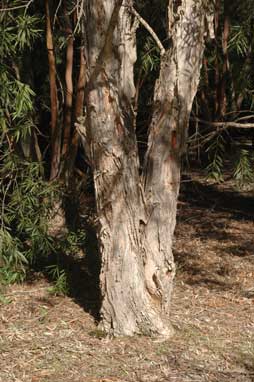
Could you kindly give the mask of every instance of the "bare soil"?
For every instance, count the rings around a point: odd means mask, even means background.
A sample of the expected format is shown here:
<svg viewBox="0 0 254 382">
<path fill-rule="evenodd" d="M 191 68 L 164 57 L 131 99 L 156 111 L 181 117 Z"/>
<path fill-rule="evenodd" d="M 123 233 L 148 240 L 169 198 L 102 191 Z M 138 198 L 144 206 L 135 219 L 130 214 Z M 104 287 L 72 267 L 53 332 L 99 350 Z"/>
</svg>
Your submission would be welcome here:
<svg viewBox="0 0 254 382">
<path fill-rule="evenodd" d="M 180 198 L 174 251 L 178 269 L 172 306 L 171 322 L 175 329 L 175 336 L 168 341 L 160 342 L 147 337 L 107 339 L 97 330 L 95 320 L 99 294 L 97 284 L 88 268 L 89 261 L 80 259 L 73 265 L 70 279 L 72 293 L 68 297 L 54 296 L 49 291 L 49 282 L 44 278 L 39 276 L 22 285 L 15 285 L 7 288 L 1 296 L 0 311 L 0 382 L 193 382 L 254 381 L 254 192 L 238 193 L 229 181 L 222 185 L 207 184 L 198 174 L 193 175 L 183 180 L 183 190 Z"/>
</svg>

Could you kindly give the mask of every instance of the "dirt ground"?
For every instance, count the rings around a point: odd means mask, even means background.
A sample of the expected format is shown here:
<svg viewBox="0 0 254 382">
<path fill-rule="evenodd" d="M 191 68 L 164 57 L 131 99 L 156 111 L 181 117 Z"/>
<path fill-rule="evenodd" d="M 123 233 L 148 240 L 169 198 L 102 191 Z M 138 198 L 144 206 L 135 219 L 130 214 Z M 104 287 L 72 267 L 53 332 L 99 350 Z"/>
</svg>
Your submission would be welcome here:
<svg viewBox="0 0 254 382">
<path fill-rule="evenodd" d="M 179 201 L 178 220 L 174 252 L 178 270 L 176 278 L 172 309 L 171 322 L 175 329 L 175 336 L 167 342 L 157 342 L 149 337 L 124 338 L 109 340 L 103 337 L 96 327 L 94 317 L 98 292 L 87 269 L 80 275 L 85 279 L 90 279 L 90 284 L 81 284 L 85 290 L 79 290 L 68 297 L 55 296 L 50 293 L 48 281 L 39 276 L 24 285 L 14 285 L 5 290 L 0 302 L 0 382 L 191 382 L 254 381 L 254 197 L 253 192 L 238 193 L 230 182 L 217 186 L 208 184 L 198 176 L 194 175 L 183 179 L 183 190 Z M 82 270 L 82 259 L 76 266 L 76 270 Z"/>
</svg>

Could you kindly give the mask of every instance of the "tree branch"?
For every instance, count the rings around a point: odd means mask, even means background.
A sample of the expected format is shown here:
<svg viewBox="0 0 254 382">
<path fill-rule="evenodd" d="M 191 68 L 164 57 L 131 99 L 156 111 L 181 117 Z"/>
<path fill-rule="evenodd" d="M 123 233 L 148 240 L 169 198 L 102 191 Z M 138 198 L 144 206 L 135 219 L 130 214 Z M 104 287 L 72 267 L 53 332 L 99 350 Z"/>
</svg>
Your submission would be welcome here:
<svg viewBox="0 0 254 382">
<path fill-rule="evenodd" d="M 254 128 L 254 123 L 243 123 L 235 122 L 231 121 L 227 122 L 220 121 L 216 122 L 212 122 L 201 119 L 194 117 L 192 117 L 191 120 L 200 122 L 201 123 L 205 125 L 207 125 L 215 127 L 230 128 L 236 128 L 247 129 Z"/>
<path fill-rule="evenodd" d="M 1 8 L 0 11 L 1 12 L 11 11 L 23 8 L 25 8 L 25 12 L 34 0 L 30 0 L 25 4 L 23 5 L 19 5 L 7 8 Z"/>
<path fill-rule="evenodd" d="M 226 122 L 211 122 L 194 117 L 193 116 L 190 120 L 199 122 L 202 124 L 213 127 L 217 128 L 217 130 L 213 131 L 209 131 L 209 127 L 204 131 L 202 135 L 200 134 L 199 133 L 199 139 L 198 137 L 199 143 L 195 144 L 195 138 L 197 137 L 196 133 L 189 137 L 188 142 L 191 146 L 192 149 L 196 149 L 196 148 L 204 146 L 204 145 L 217 135 L 221 133 L 229 128 L 240 128 L 247 129 L 254 128 L 254 123 L 248 123 Z"/>
<path fill-rule="evenodd" d="M 165 54 L 165 49 L 162 44 L 162 43 L 157 35 L 150 25 L 145 21 L 142 17 L 133 7 L 129 7 L 130 12 L 134 15 L 136 16 L 139 21 L 145 28 L 148 31 L 155 41 L 159 48 L 162 56 L 163 55 Z"/>
</svg>

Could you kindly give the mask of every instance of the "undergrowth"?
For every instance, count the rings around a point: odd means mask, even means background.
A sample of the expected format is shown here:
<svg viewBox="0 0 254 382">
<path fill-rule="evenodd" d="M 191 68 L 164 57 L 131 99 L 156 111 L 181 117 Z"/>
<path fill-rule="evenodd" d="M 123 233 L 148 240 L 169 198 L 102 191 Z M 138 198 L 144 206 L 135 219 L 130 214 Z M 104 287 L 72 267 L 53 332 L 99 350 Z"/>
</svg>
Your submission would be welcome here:
<svg viewBox="0 0 254 382">
<path fill-rule="evenodd" d="M 30 50 L 36 40 L 41 38 L 44 33 L 44 27 L 41 17 L 29 15 L 28 8 L 17 7 L 16 11 L 10 12 L 1 12 L 0 19 L 0 153 L 0 287 L 10 283 L 21 282 L 25 280 L 28 269 L 41 265 L 44 272 L 48 273 L 55 282 L 56 291 L 64 293 L 68 290 L 66 275 L 58 263 L 52 261 L 65 253 L 74 253 L 78 250 L 84 235 L 74 229 L 69 232 L 68 228 L 60 238 L 50 234 L 49 225 L 54 211 L 55 203 L 64 199 L 65 190 L 56 182 L 48 182 L 46 173 L 45 154 L 41 150 L 38 140 L 43 134 L 39 131 L 36 113 L 35 91 L 33 87 L 32 76 L 25 72 L 23 65 Z"/>
<path fill-rule="evenodd" d="M 46 265 L 44 271 L 50 275 L 51 279 L 56 282 L 55 289 L 61 293 L 67 293 L 68 289 L 67 282 L 67 278 L 64 270 L 60 268 L 58 260 L 54 265 L 51 260 L 61 257 L 61 254 L 72 255 L 78 252 L 84 240 L 84 233 L 81 231 L 70 231 L 66 230 L 60 237 L 55 237 L 49 234 L 49 227 L 52 211 L 56 201 L 63 197 L 63 193 L 56 184 L 45 181 L 41 175 L 39 164 L 21 160 L 17 156 L 9 155 L 2 161 L 0 169 L 0 191 L 2 203 L 1 205 L 0 230 L 0 284 L 8 284 L 16 282 L 22 282 L 26 276 L 27 269 L 43 264 Z"/>
</svg>

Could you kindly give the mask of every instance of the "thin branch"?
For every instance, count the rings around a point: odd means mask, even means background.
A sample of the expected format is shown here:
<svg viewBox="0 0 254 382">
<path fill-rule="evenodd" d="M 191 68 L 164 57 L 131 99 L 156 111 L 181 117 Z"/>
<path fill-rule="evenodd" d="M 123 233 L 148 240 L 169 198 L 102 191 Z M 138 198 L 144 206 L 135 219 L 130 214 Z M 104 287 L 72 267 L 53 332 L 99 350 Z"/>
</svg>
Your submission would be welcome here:
<svg viewBox="0 0 254 382">
<path fill-rule="evenodd" d="M 132 7 L 129 8 L 129 9 L 131 13 L 136 16 L 139 21 L 147 30 L 153 38 L 158 46 L 160 50 L 162 57 L 165 53 L 165 48 L 164 48 L 162 43 L 157 35 L 150 25 L 146 22 L 138 12 Z"/>
<path fill-rule="evenodd" d="M 25 8 L 25 12 L 34 0 L 29 0 L 26 4 L 17 6 L 15 6 L 7 8 L 2 8 L 1 7 L 0 12 L 4 12 L 11 11 L 23 8 Z"/>
<path fill-rule="evenodd" d="M 217 128 L 215 131 L 210 131 L 209 133 L 209 128 L 204 131 L 202 135 L 200 133 L 199 136 L 199 143 L 195 144 L 193 141 L 196 135 L 196 133 L 189 137 L 188 142 L 191 146 L 192 149 L 195 149 L 199 147 L 202 147 L 213 138 L 230 128 L 240 128 L 247 129 L 254 128 L 254 123 L 249 123 L 243 124 L 245 123 L 229 122 L 211 122 L 197 118 L 198 117 L 192 117 L 191 120 L 200 122 L 202 124 Z"/>
<path fill-rule="evenodd" d="M 23 291 L 14 291 L 11 293 L 3 294 L 3 297 L 11 297 L 17 295 L 21 295 L 34 294 L 40 291 L 47 290 L 49 289 L 49 286 L 45 287 L 41 287 L 36 289 L 27 290 Z"/>
<path fill-rule="evenodd" d="M 235 121 L 237 122 L 245 120 L 253 119 L 254 117 L 254 115 L 248 115 L 246 116 L 237 118 Z"/>
<path fill-rule="evenodd" d="M 207 125 L 215 127 L 230 128 L 236 128 L 247 129 L 254 128 L 254 123 L 240 123 L 231 121 L 227 122 L 212 122 L 201 119 L 195 117 L 193 118 L 192 116 L 191 120 L 200 122 L 201 123 L 205 125 Z"/>
<path fill-rule="evenodd" d="M 236 109 L 238 110 L 233 110 L 226 113 L 225 114 L 225 115 L 238 114 L 249 113 L 247 112 L 252 113 L 253 113 L 253 110 L 249 109 L 240 109 L 242 110 Z"/>
<path fill-rule="evenodd" d="M 82 1 L 78 2 L 76 7 L 77 9 L 77 20 L 76 25 L 73 32 L 73 35 L 75 35 L 77 30 L 80 25 L 82 17 L 83 15 L 84 17 L 84 10 L 83 12 L 84 6 L 84 0 L 80 0 Z"/>
<path fill-rule="evenodd" d="M 64 0 L 60 0 L 58 4 L 54 15 L 53 24 L 53 29 L 55 26 L 56 20 L 58 12 L 62 4 L 62 1 Z"/>
</svg>

